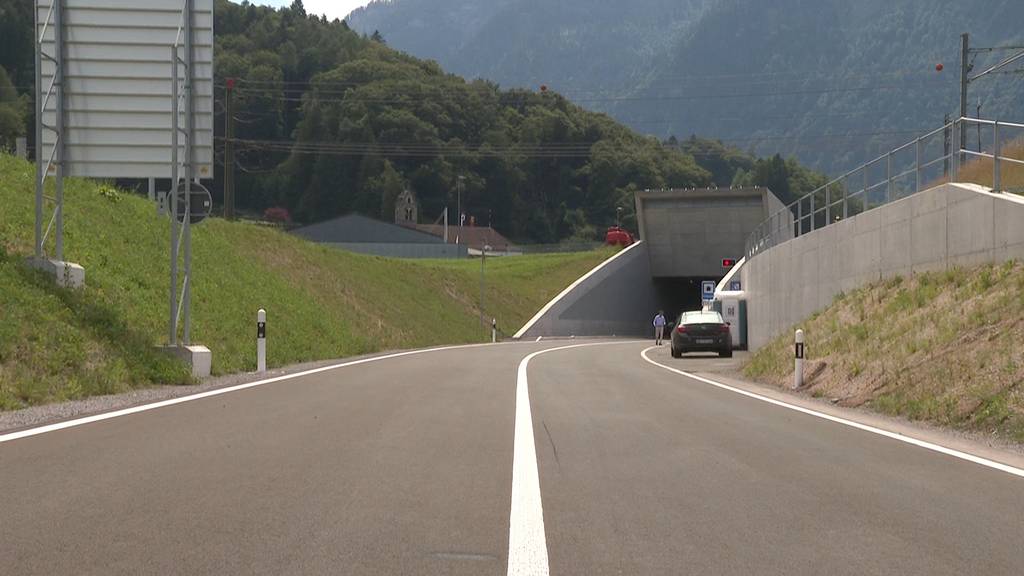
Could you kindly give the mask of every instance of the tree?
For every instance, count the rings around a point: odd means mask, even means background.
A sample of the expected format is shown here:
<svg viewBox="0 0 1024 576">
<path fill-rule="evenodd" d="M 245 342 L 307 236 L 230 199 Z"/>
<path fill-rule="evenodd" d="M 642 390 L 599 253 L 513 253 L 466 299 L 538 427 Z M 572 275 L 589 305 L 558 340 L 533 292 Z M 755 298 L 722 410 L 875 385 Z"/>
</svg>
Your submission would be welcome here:
<svg viewBox="0 0 1024 576">
<path fill-rule="evenodd" d="M 385 221 L 389 221 L 394 218 L 395 204 L 397 198 L 406 188 L 406 184 L 401 176 L 389 161 L 385 160 L 380 174 L 367 180 L 366 192 L 371 199 L 377 198 L 381 207 L 380 218 Z"/>
<path fill-rule="evenodd" d="M 17 138 L 25 135 L 27 110 L 26 101 L 19 96 L 4 67 L 0 66 L 0 149 L 8 150 L 13 149 Z"/>
<path fill-rule="evenodd" d="M 492 81 L 468 81 L 444 71 L 435 61 L 421 60 L 388 47 L 379 32 L 368 38 L 348 29 L 344 22 L 298 16 L 304 8 L 297 2 L 285 9 L 216 0 L 216 85 L 223 85 L 227 77 L 239 78 L 234 94 L 237 171 L 238 206 L 260 215 L 267 207 L 286 207 L 299 222 L 311 223 L 351 212 L 391 219 L 394 197 L 408 186 L 415 191 L 425 218 L 433 221 L 446 207 L 455 208 L 457 183 L 462 176 L 462 208 L 483 223 L 491 213 L 496 229 L 520 242 L 553 242 L 574 236 L 588 237 L 616 220 L 617 208 L 623 208 L 624 224 L 633 225 L 633 192 L 647 188 L 709 186 L 736 165 L 754 166 L 754 159 L 719 144 L 701 144 L 692 151 L 668 148 L 656 139 L 637 134 L 606 116 L 586 111 L 553 91 L 503 90 Z M 223 137 L 223 122 L 216 122 L 217 136 Z"/>
</svg>

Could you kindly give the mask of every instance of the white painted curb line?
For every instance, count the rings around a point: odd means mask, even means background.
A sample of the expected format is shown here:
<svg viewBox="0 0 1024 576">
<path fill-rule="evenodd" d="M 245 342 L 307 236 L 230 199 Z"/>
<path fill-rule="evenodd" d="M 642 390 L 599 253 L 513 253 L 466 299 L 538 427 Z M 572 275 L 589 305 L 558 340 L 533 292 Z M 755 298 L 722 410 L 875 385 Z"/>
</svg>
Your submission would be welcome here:
<svg viewBox="0 0 1024 576">
<path fill-rule="evenodd" d="M 660 363 L 650 359 L 646 353 L 656 348 L 651 346 L 640 353 L 643 359 L 649 363 L 664 369 L 692 379 L 760 401 L 853 428 L 882 436 L 922 448 L 957 458 L 1019 477 L 1024 478 L 1024 470 L 1011 466 L 905 435 L 885 430 L 780 401 L 775 399 L 707 379 Z"/>
<path fill-rule="evenodd" d="M 162 401 L 70 420 L 11 433 L 0 435 L 0 444 L 29 437 L 80 426 L 87 424 L 157 409 L 274 383 L 347 367 L 397 358 L 428 353 L 488 346 L 494 346 L 494 344 L 472 344 L 416 350 L 366 358 L 268 379 L 209 391 Z"/>
</svg>

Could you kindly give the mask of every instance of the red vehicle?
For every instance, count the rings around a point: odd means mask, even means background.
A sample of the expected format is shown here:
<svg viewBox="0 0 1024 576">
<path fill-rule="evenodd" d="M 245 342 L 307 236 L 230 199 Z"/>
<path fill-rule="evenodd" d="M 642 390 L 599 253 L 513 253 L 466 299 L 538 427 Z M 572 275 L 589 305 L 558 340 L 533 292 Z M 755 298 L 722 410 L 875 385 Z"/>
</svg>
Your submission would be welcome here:
<svg viewBox="0 0 1024 576">
<path fill-rule="evenodd" d="M 606 244 L 611 245 L 629 246 L 635 241 L 632 235 L 624 229 L 618 226 L 613 226 L 608 229 L 606 235 Z"/>
</svg>

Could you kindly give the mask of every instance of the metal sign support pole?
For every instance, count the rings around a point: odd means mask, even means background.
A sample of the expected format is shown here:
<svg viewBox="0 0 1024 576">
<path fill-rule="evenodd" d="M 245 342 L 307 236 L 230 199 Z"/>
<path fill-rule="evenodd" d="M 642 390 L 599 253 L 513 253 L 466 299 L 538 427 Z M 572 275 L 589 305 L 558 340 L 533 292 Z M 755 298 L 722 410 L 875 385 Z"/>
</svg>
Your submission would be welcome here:
<svg viewBox="0 0 1024 576">
<path fill-rule="evenodd" d="M 55 243 L 56 261 L 64 262 L 63 237 L 63 208 L 64 200 L 63 181 L 65 162 L 65 72 L 64 68 L 65 52 L 63 17 L 64 0 L 54 0 L 54 30 L 56 61 L 55 77 L 57 87 L 56 113 L 56 124 L 58 133 L 55 142 L 56 171 L 55 188 Z"/>
<path fill-rule="evenodd" d="M 42 90 L 42 35 L 39 14 L 39 8 L 34 6 L 35 25 L 34 33 L 36 45 L 35 50 L 35 169 L 35 212 L 34 247 L 35 259 L 43 259 L 43 239 L 42 232 L 44 179 L 45 177 L 42 140 L 43 126 L 44 96 Z"/>
<path fill-rule="evenodd" d="M 35 223 L 34 234 L 36 259 L 41 260 L 45 258 L 45 243 L 51 226 L 55 226 L 56 260 L 63 261 L 63 181 L 65 158 L 65 66 L 65 54 L 63 16 L 64 0 L 54 0 L 44 20 L 39 20 L 39 8 L 35 6 L 35 66 L 36 118 L 35 122 L 36 140 L 36 174 Z M 45 180 L 52 168 L 55 176 L 55 209 L 52 221 L 44 229 L 45 209 Z M 49 88 L 43 93 L 42 66 L 44 57 L 54 64 L 54 74 Z M 49 157 L 45 157 L 43 142 L 44 128 L 55 134 L 53 148 Z M 52 96 L 54 103 L 55 121 L 53 126 L 45 125 L 44 118 L 46 107 Z M 53 55 L 43 53 L 46 27 L 53 30 Z"/>
<path fill-rule="evenodd" d="M 169 307 L 169 346 L 191 345 L 190 319 L 191 289 L 192 270 L 191 265 L 191 195 L 194 172 L 194 103 L 193 0 L 184 0 L 182 15 L 183 45 L 176 42 L 172 49 L 172 180 L 170 193 L 171 231 L 171 257 Z M 180 302 L 178 290 L 179 264 L 183 271 Z M 184 200 L 182 223 L 178 223 L 179 211 L 178 202 Z M 179 263 L 180 249 L 184 249 L 183 263 Z M 182 327 L 182 338 L 178 338 L 179 319 Z M 184 53 L 179 58 L 179 47 L 184 47 Z M 184 111 L 180 105 L 184 98 Z M 184 115 L 184 128 L 180 125 Z M 183 146 L 180 140 L 183 135 L 184 139 Z M 183 193 L 179 199 L 179 189 Z"/>
<path fill-rule="evenodd" d="M 172 176 L 170 189 L 168 193 L 170 214 L 170 283 L 169 306 L 169 346 L 177 346 L 177 283 L 178 261 L 178 188 L 180 183 L 179 160 L 179 86 L 178 49 L 176 45 L 171 47 L 172 67 Z"/>
<path fill-rule="evenodd" d="M 194 119 L 194 80 L 193 21 L 194 15 L 193 0 L 185 0 L 184 5 L 185 54 L 186 70 L 185 82 L 186 96 L 186 147 L 185 188 L 184 249 L 184 260 L 185 274 L 183 290 L 183 341 L 185 346 L 190 346 L 190 326 L 191 315 L 190 311 L 192 275 L 191 226 L 191 186 L 194 175 L 194 155 L 193 148 L 195 132 Z"/>
</svg>

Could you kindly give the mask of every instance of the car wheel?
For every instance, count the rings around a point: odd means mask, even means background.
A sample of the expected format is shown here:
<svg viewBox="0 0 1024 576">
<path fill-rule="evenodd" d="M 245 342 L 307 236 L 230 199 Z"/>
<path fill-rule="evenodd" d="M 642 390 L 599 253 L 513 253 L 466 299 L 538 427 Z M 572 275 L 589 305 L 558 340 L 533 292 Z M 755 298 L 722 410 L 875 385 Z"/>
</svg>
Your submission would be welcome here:
<svg viewBox="0 0 1024 576">
<path fill-rule="evenodd" d="M 721 358 L 731 358 L 733 355 L 732 349 L 728 349 L 728 350 L 721 351 L 719 354 Z"/>
<path fill-rule="evenodd" d="M 674 358 L 681 358 L 682 354 L 682 350 L 678 350 L 674 347 L 672 347 L 670 353 L 671 351 L 671 356 Z"/>
</svg>

